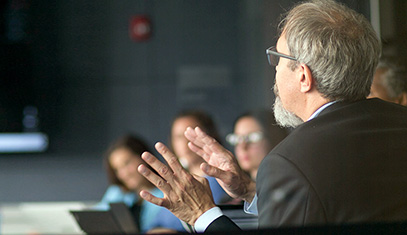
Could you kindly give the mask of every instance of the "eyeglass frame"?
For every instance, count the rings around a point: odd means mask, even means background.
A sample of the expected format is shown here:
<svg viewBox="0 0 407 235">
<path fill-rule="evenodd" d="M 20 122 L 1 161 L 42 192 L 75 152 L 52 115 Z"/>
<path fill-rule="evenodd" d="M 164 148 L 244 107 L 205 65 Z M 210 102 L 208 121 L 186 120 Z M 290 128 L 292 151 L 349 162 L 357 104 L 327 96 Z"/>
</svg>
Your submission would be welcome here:
<svg viewBox="0 0 407 235">
<path fill-rule="evenodd" d="M 266 53 L 268 61 L 271 66 L 277 66 L 279 62 L 280 58 L 281 57 L 295 61 L 299 61 L 297 59 L 291 56 L 277 52 L 276 47 L 277 46 L 272 46 L 267 49 L 266 48 Z M 276 56 L 278 59 L 277 63 L 273 63 L 271 57 L 272 56 Z"/>
<path fill-rule="evenodd" d="M 231 133 L 226 136 L 226 140 L 230 145 L 235 146 L 236 146 L 242 143 L 248 144 L 252 144 L 257 143 L 264 139 L 265 137 L 264 133 L 260 131 L 256 131 L 254 132 L 249 133 L 246 135 L 239 135 L 232 133 Z M 250 136 L 252 135 L 256 135 L 258 139 L 255 141 L 250 140 Z M 231 143 L 233 142 L 229 139 L 232 138 L 236 138 L 240 139 L 235 143 Z"/>
</svg>

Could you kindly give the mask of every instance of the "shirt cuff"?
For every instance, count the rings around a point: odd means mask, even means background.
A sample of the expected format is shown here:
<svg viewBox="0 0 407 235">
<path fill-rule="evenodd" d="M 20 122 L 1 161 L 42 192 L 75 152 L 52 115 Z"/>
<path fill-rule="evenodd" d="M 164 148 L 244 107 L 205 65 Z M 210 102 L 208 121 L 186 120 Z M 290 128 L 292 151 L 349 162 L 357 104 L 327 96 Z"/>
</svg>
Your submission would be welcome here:
<svg viewBox="0 0 407 235">
<path fill-rule="evenodd" d="M 213 207 L 201 215 L 196 221 L 194 225 L 195 231 L 201 233 L 203 233 L 206 229 L 212 222 L 218 218 L 223 215 L 223 214 L 220 208 L 218 207 Z"/>
<path fill-rule="evenodd" d="M 248 214 L 258 215 L 257 203 L 258 197 L 257 199 L 257 195 L 256 193 L 251 203 L 250 204 L 245 201 L 244 204 L 244 212 L 246 212 Z"/>
</svg>

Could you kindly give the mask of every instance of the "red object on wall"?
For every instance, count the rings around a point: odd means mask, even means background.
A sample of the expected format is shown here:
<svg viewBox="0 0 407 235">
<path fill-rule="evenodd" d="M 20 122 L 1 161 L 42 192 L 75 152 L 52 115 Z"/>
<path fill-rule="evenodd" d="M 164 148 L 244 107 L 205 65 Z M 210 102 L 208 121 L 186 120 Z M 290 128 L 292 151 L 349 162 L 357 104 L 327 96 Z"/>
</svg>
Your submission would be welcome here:
<svg viewBox="0 0 407 235">
<path fill-rule="evenodd" d="M 129 33 L 129 35 L 132 40 L 139 41 L 146 41 L 150 39 L 152 34 L 151 20 L 150 20 L 148 16 L 144 15 L 138 15 L 130 18 Z"/>
</svg>

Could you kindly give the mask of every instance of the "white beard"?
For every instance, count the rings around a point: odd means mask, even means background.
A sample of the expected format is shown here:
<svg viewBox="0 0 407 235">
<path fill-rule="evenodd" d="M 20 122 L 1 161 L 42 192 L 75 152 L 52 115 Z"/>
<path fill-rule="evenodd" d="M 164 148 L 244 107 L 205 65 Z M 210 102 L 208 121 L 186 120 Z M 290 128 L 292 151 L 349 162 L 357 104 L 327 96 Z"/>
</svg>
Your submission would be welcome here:
<svg viewBox="0 0 407 235">
<path fill-rule="evenodd" d="M 274 92 L 276 97 L 275 100 L 273 107 L 274 114 L 277 124 L 283 127 L 292 127 L 294 128 L 303 123 L 305 122 L 293 113 L 288 111 L 284 108 L 278 93 L 278 89 L 276 85 L 274 85 Z"/>
</svg>

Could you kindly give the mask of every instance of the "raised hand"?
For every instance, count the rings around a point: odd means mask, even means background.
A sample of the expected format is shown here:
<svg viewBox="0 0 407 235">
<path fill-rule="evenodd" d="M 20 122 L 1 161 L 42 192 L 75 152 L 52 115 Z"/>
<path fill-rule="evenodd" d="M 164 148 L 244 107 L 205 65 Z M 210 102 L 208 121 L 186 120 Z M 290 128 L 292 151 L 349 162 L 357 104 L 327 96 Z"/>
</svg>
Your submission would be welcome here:
<svg viewBox="0 0 407 235">
<path fill-rule="evenodd" d="M 230 196 L 234 198 L 241 198 L 246 201 L 251 202 L 255 194 L 255 182 L 241 169 L 232 153 L 223 147 L 213 138 L 204 133 L 199 127 L 193 128 L 188 127 L 185 132 L 185 136 L 190 142 L 188 145 L 190 149 L 203 158 L 207 162 L 201 164 L 201 168 L 204 173 L 217 179 L 219 183 Z"/>
<path fill-rule="evenodd" d="M 155 147 L 160 154 L 164 157 L 168 164 L 168 167 L 150 153 L 146 152 L 141 155 L 142 159 L 154 169 L 158 172 L 159 176 L 143 165 L 139 166 L 138 171 L 164 193 L 164 198 L 157 198 L 147 191 L 143 190 L 140 192 L 140 196 L 144 199 L 156 205 L 165 207 L 180 219 L 194 226 L 196 219 L 206 211 L 214 207 L 215 207 L 208 181 L 202 177 L 192 175 L 183 169 L 175 155 L 162 143 L 157 143 Z"/>
</svg>

